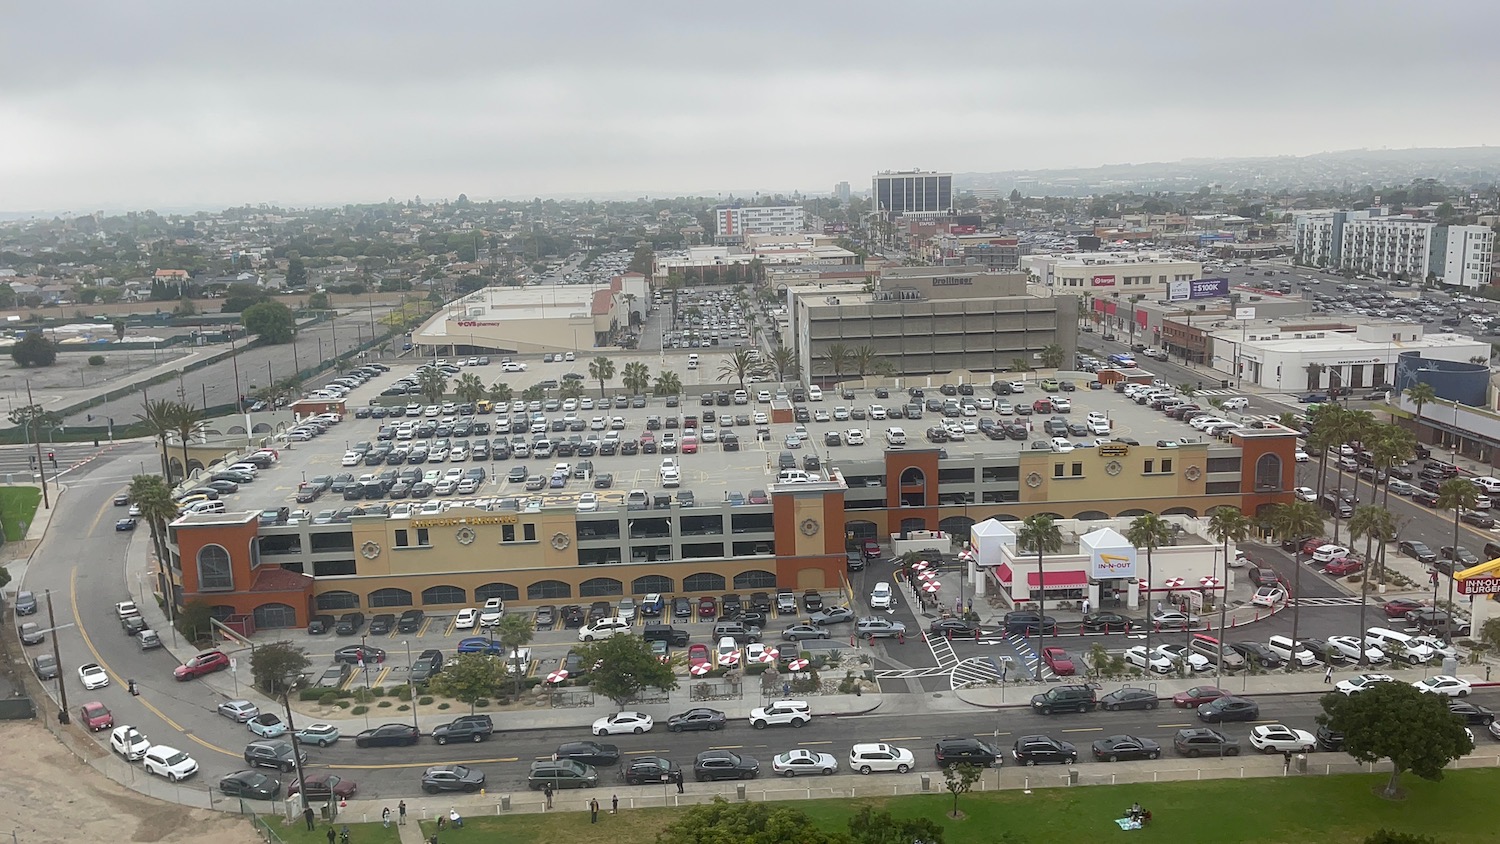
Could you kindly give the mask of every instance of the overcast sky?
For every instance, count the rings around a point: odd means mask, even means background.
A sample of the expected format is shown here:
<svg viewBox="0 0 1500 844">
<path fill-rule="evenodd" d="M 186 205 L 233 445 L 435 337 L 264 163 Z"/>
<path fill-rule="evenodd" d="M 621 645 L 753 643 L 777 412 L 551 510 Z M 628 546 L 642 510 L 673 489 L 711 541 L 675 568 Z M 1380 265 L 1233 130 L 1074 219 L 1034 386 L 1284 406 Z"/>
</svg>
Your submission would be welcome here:
<svg viewBox="0 0 1500 844">
<path fill-rule="evenodd" d="M 0 211 L 232 205 L 242 203 L 329 204 L 411 198 L 706 193 L 754 190 L 828 192 L 838 180 L 867 191 L 873 171 L 916 167 L 964 172 L 1390 147 L 1479 145 L 1500 140 L 1500 112 L 1493 99 L 1500 68 L 1493 45 L 1500 9 L 1494 0 L 1315 2 L 914 2 L 689 3 L 610 0 L 442 2 L 91 2 L 10 0 L 0 18 Z"/>
</svg>

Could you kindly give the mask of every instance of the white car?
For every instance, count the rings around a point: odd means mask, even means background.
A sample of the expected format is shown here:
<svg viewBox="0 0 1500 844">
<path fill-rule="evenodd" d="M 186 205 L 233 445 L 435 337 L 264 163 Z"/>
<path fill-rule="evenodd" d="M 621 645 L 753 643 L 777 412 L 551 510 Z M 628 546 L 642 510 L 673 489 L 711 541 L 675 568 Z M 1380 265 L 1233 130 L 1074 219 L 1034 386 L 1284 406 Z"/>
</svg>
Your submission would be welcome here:
<svg viewBox="0 0 1500 844">
<path fill-rule="evenodd" d="M 1293 490 L 1294 496 L 1297 500 L 1305 502 L 1316 502 L 1317 496 L 1316 492 L 1313 488 L 1307 487 L 1295 487 Z"/>
<path fill-rule="evenodd" d="M 798 700 L 780 700 L 766 706 L 753 709 L 748 719 L 753 728 L 760 729 L 775 725 L 788 725 L 799 728 L 810 722 L 810 709 L 807 702 Z"/>
<path fill-rule="evenodd" d="M 1189 651 L 1186 646 L 1175 644 L 1162 644 L 1155 647 L 1154 651 L 1158 654 L 1174 661 L 1174 664 L 1185 664 L 1191 671 L 1207 671 L 1213 668 L 1213 664 L 1206 656 Z"/>
<path fill-rule="evenodd" d="M 1472 689 L 1470 682 L 1448 675 L 1436 675 L 1425 679 L 1413 682 L 1412 685 L 1421 691 L 1453 697 L 1466 697 Z"/>
<path fill-rule="evenodd" d="M 1451 643 L 1430 635 L 1416 635 L 1412 637 L 1414 643 L 1429 648 L 1434 654 L 1443 658 L 1458 659 L 1459 653 Z"/>
<path fill-rule="evenodd" d="M 464 608 L 459 611 L 455 620 L 455 629 L 471 629 L 475 627 L 478 622 L 479 614 L 478 610 L 474 608 Z"/>
<path fill-rule="evenodd" d="M 757 403 L 766 404 L 771 402 L 772 398 L 771 393 L 765 390 L 761 390 L 757 392 Z"/>
<path fill-rule="evenodd" d="M 654 725 L 653 719 L 647 714 L 631 711 L 622 711 L 609 716 L 600 718 L 593 722 L 592 731 L 594 735 L 599 736 L 618 734 L 639 734 L 650 731 Z"/>
<path fill-rule="evenodd" d="M 845 434 L 845 440 L 848 445 L 863 445 L 866 441 L 863 431 L 856 429 L 850 429 Z"/>
<path fill-rule="evenodd" d="M 1214 416 L 1202 416 L 1195 417 L 1189 421 L 1190 427 L 1198 430 L 1202 430 L 1211 426 L 1232 424 L 1227 420 Z"/>
<path fill-rule="evenodd" d="M 1273 608 L 1278 604 L 1284 602 L 1287 597 L 1286 591 L 1279 586 L 1269 585 L 1259 587 L 1256 591 L 1251 600 L 1252 605 Z"/>
<path fill-rule="evenodd" d="M 92 690 L 107 687 L 111 683 L 108 674 L 100 665 L 93 663 L 88 663 L 79 667 L 78 674 L 83 687 L 87 690 Z"/>
<path fill-rule="evenodd" d="M 598 510 L 598 497 L 596 493 L 590 492 L 585 492 L 580 495 L 577 504 L 577 512 L 592 512 Z"/>
<path fill-rule="evenodd" d="M 198 763 L 188 754 L 167 745 L 155 745 L 143 755 L 143 764 L 147 773 L 165 777 L 173 782 L 178 782 L 190 776 L 198 771 Z"/>
<path fill-rule="evenodd" d="M 821 388 L 817 386 L 810 386 L 808 389 L 808 399 L 815 402 L 823 400 L 823 394 Z"/>
<path fill-rule="evenodd" d="M 151 747 L 148 738 L 134 727 L 129 725 L 116 726 L 110 737 L 110 748 L 130 762 L 142 758 Z"/>
<path fill-rule="evenodd" d="M 1221 409 L 1228 411 L 1235 411 L 1247 409 L 1249 403 L 1247 398 L 1243 397 L 1235 397 L 1224 401 L 1220 403 Z"/>
<path fill-rule="evenodd" d="M 498 625 L 504 613 L 504 607 L 503 600 L 499 598 L 489 598 L 479 615 L 479 626 L 488 627 Z"/>
<path fill-rule="evenodd" d="M 1103 435 L 1110 433 L 1110 422 L 1106 419 L 1089 419 L 1086 423 L 1086 428 L 1090 434 Z"/>
<path fill-rule="evenodd" d="M 1278 724 L 1270 724 L 1252 727 L 1249 740 L 1254 747 L 1266 753 L 1298 752 L 1303 753 L 1312 752 L 1316 746 L 1316 740 L 1311 733 Z"/>
<path fill-rule="evenodd" d="M 348 451 L 343 456 L 340 464 L 344 467 L 351 467 L 360 465 L 363 459 L 359 452 L 355 451 Z"/>
<path fill-rule="evenodd" d="M 1347 659 L 1353 661 L 1359 661 L 1361 643 L 1359 637 L 1349 636 L 1329 636 L 1326 641 Z M 1387 661 L 1387 655 L 1376 646 L 1365 645 L 1365 656 L 1369 664 L 1381 664 Z"/>
<path fill-rule="evenodd" d="M 1174 670 L 1176 664 L 1175 660 L 1155 650 L 1152 651 L 1148 660 L 1147 648 L 1143 644 L 1129 648 L 1122 654 L 1126 663 L 1143 669 L 1164 673 Z"/>
<path fill-rule="evenodd" d="M 876 584 L 871 593 L 870 598 L 870 605 L 872 609 L 891 609 L 893 602 L 893 591 L 890 583 L 886 582 L 881 582 Z"/>
<path fill-rule="evenodd" d="M 1367 673 L 1339 682 L 1335 686 L 1335 690 L 1346 695 L 1352 695 L 1365 690 L 1378 683 L 1395 681 L 1390 675 Z"/>
<path fill-rule="evenodd" d="M 905 774 L 915 766 L 914 754 L 908 749 L 882 743 L 855 744 L 849 754 L 849 768 L 865 775 L 878 771 L 892 771 Z"/>
<path fill-rule="evenodd" d="M 838 770 L 838 760 L 830 754 L 802 749 L 796 749 L 779 754 L 772 759 L 772 771 L 787 778 L 803 774 L 831 775 Z"/>
<path fill-rule="evenodd" d="M 1299 448 L 1294 451 L 1294 461 L 1300 463 L 1305 463 L 1310 461 L 1310 456 L 1304 449 Z"/>
<path fill-rule="evenodd" d="M 1338 559 L 1343 559 L 1349 556 L 1351 550 L 1346 547 L 1330 544 L 1326 544 L 1318 547 L 1314 552 L 1312 558 L 1315 563 L 1328 563 Z"/>
<path fill-rule="evenodd" d="M 601 638 L 607 638 L 622 633 L 629 633 L 631 628 L 630 622 L 620 617 L 616 616 L 599 619 L 580 628 L 578 637 L 580 641 L 586 642 Z"/>
<path fill-rule="evenodd" d="M 510 362 L 506 362 L 501 365 L 502 372 L 513 373 L 526 371 L 526 364 L 512 361 Z"/>
<path fill-rule="evenodd" d="M 1395 478 L 1387 480 L 1387 487 L 1392 494 L 1408 497 L 1414 495 L 1418 488 L 1414 485 L 1406 481 Z"/>
</svg>

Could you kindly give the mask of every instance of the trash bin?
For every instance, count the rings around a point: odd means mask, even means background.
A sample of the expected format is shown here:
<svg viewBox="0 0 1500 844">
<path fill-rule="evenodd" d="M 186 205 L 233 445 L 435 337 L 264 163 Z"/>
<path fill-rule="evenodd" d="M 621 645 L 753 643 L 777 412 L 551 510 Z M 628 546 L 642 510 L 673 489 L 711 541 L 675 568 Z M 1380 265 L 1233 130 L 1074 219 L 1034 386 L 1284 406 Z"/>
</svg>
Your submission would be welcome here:
<svg viewBox="0 0 1500 844">
<path fill-rule="evenodd" d="M 502 811 L 511 811 L 511 797 L 508 793 L 504 795 L 501 795 L 500 802 Z"/>
<path fill-rule="evenodd" d="M 1070 786 L 1078 784 L 1079 778 L 1079 771 L 1075 768 L 1070 768 L 1068 771 L 1068 783 Z"/>
<path fill-rule="evenodd" d="M 1306 773 L 1308 768 L 1307 755 L 1306 753 L 1298 753 L 1296 759 L 1296 766 L 1299 773 Z"/>
<path fill-rule="evenodd" d="M 1230 384 L 1229 380 L 1220 380 L 1220 389 L 1229 388 Z"/>
<path fill-rule="evenodd" d="M 921 785 L 921 789 L 923 792 L 927 792 L 931 791 L 931 778 L 929 773 L 923 773 L 920 775 Z"/>
<path fill-rule="evenodd" d="M 333 820 L 332 803 L 324 803 L 320 809 L 321 820 L 330 822 Z"/>
<path fill-rule="evenodd" d="M 742 801 L 746 801 L 746 786 L 742 783 L 736 785 L 736 795 L 738 800 Z"/>
</svg>

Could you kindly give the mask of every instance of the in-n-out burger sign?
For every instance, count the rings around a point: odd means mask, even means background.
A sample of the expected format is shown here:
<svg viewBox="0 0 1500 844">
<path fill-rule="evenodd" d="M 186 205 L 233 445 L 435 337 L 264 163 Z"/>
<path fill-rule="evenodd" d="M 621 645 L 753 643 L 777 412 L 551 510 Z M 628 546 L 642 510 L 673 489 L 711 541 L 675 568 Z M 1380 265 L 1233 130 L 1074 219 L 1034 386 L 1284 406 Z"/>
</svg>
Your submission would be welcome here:
<svg viewBox="0 0 1500 844">
<path fill-rule="evenodd" d="M 1486 574 L 1463 579 L 1456 580 L 1457 591 L 1461 594 L 1468 595 L 1479 595 L 1500 594 L 1500 577 Z"/>
</svg>

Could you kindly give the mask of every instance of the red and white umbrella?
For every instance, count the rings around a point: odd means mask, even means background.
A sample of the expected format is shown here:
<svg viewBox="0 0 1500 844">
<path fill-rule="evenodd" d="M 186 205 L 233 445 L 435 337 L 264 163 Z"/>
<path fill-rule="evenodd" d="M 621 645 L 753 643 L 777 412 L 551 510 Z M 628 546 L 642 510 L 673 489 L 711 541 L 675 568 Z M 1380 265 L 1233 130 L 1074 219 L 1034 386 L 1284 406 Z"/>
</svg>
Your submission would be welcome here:
<svg viewBox="0 0 1500 844">
<path fill-rule="evenodd" d="M 1165 581 L 1165 586 L 1170 589 L 1174 589 L 1183 587 L 1186 581 L 1182 578 L 1171 578 Z"/>
<path fill-rule="evenodd" d="M 919 574 L 919 579 L 923 581 L 930 581 L 938 577 L 938 573 L 931 571 L 924 571 Z"/>
<path fill-rule="evenodd" d="M 604 663 L 603 659 L 599 659 L 593 666 L 591 670 L 597 671 L 603 667 Z"/>
<path fill-rule="evenodd" d="M 1150 585 L 1148 580 L 1144 578 L 1138 578 L 1138 586 L 1142 589 L 1149 589 Z"/>
<path fill-rule="evenodd" d="M 738 664 L 740 659 L 740 655 L 738 651 L 732 651 L 719 656 L 718 661 L 719 665 L 724 666 L 733 666 Z"/>
<path fill-rule="evenodd" d="M 1205 576 L 1200 579 L 1200 584 L 1202 587 L 1211 589 L 1219 587 L 1221 584 L 1218 579 L 1210 576 Z"/>
<path fill-rule="evenodd" d="M 925 571 L 930 565 L 929 561 L 922 560 L 912 565 L 912 570 L 919 572 Z"/>
<path fill-rule="evenodd" d="M 779 656 L 779 650 L 776 648 L 765 648 L 757 658 L 757 661 L 764 663 L 770 663 L 775 661 Z"/>
<path fill-rule="evenodd" d="M 548 674 L 546 680 L 550 684 L 555 684 L 564 680 L 569 676 L 569 672 L 563 668 Z"/>
<path fill-rule="evenodd" d="M 714 669 L 710 663 L 704 662 L 695 664 L 690 669 L 690 674 L 693 676 L 704 676 Z"/>
<path fill-rule="evenodd" d="M 787 664 L 787 668 L 792 671 L 800 671 L 806 669 L 810 664 L 809 660 L 803 659 L 796 659 Z"/>
<path fill-rule="evenodd" d="M 940 590 L 941 584 L 935 580 L 930 580 L 922 585 L 922 591 L 929 593 L 934 593 Z"/>
</svg>

